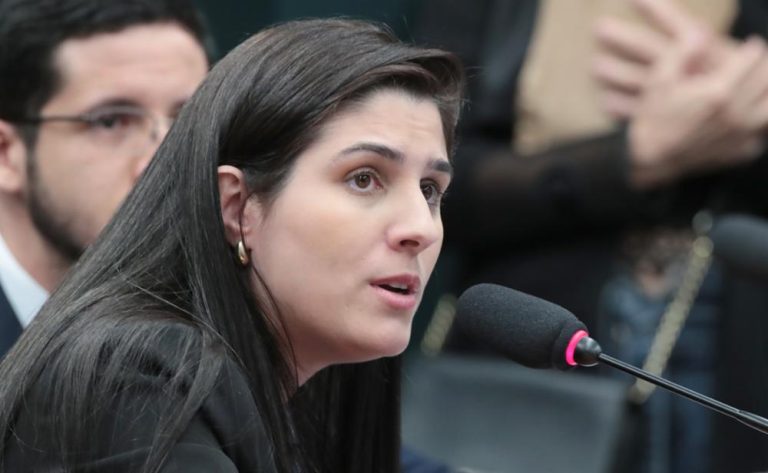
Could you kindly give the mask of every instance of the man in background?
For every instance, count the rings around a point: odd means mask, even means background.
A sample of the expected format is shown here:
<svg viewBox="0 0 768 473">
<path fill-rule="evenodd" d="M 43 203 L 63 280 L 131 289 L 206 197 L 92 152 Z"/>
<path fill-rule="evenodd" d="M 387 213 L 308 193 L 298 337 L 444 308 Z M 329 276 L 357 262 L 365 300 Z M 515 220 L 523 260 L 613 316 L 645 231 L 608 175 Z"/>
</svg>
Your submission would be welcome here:
<svg viewBox="0 0 768 473">
<path fill-rule="evenodd" d="M 90 0 L 0 0 L 0 358 L 5 354 L 71 266 L 105 226 L 148 163 L 178 111 L 203 79 L 209 67 L 206 34 L 200 17 L 189 0 L 113 0 L 94 2 Z"/>
</svg>

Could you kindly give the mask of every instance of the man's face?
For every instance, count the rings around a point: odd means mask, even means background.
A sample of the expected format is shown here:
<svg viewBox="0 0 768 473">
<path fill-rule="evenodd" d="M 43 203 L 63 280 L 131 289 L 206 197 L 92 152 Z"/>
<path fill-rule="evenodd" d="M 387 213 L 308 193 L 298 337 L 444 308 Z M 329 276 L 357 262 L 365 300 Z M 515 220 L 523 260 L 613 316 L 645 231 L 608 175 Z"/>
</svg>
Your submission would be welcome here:
<svg viewBox="0 0 768 473">
<path fill-rule="evenodd" d="M 130 27 L 118 32 L 64 41 L 57 50 L 53 59 L 62 79 L 58 91 L 39 113 L 43 117 L 87 116 L 96 119 L 89 122 L 67 121 L 47 121 L 40 126 L 35 144 L 28 154 L 28 182 L 26 193 L 28 208 L 37 229 L 62 255 L 75 259 L 101 232 L 146 166 L 180 108 L 202 81 L 208 69 L 208 63 L 203 49 L 193 36 L 174 23 L 163 23 Z"/>
</svg>

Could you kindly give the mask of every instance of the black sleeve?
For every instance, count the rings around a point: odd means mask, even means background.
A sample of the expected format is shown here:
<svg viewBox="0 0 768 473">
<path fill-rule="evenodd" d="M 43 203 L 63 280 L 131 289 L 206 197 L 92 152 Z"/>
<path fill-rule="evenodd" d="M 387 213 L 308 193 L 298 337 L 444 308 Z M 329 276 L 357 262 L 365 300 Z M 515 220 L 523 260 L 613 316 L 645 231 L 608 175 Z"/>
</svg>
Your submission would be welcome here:
<svg viewBox="0 0 768 473">
<path fill-rule="evenodd" d="M 217 384 L 177 444 L 173 448 L 162 473 L 188 473 L 220 472 L 224 473 L 245 472 L 267 473 L 276 471 L 270 455 L 270 443 L 258 410 L 252 400 L 249 387 L 242 372 L 231 359 L 226 358 Z"/>
<path fill-rule="evenodd" d="M 199 413 L 193 419 L 189 426 L 180 439 L 172 448 L 162 470 L 163 473 L 206 473 L 210 472 L 235 473 L 247 470 L 240 470 L 226 453 L 216 438 L 210 424 Z M 139 449 L 113 454 L 83 466 L 82 469 L 90 473 L 125 472 L 132 472 L 137 470 L 146 458 L 149 449 L 145 447 Z M 256 471 L 269 471 L 267 470 L 252 470 Z"/>
<path fill-rule="evenodd" d="M 162 471 L 166 473 L 177 472 L 274 472 L 271 443 L 243 372 L 227 355 L 216 355 L 221 361 L 213 387 L 169 451 Z M 163 367 L 164 352 L 160 347 L 152 358 L 152 366 L 127 366 L 108 403 L 94 405 L 85 450 L 74 453 L 67 451 L 77 465 L 76 471 L 91 473 L 124 473 L 140 471 L 157 440 L 159 418 L 188 401 L 185 390 L 168 382 L 167 371 Z M 62 467 L 61 434 L 53 420 L 58 416 L 47 400 L 57 394 L 50 389 L 57 374 L 54 370 L 47 370 L 29 393 L 19 411 L 12 440 L 4 453 L 4 471 L 57 471 Z"/>
<path fill-rule="evenodd" d="M 650 220 L 667 202 L 670 188 L 663 192 L 637 193 L 629 186 L 624 132 L 618 132 L 564 145 L 539 154 L 525 157 L 513 156 L 508 145 L 495 144 L 491 140 L 467 138 L 456 157 L 456 175 L 445 205 L 446 234 L 453 242 L 470 251 L 497 251 L 500 246 L 526 244 L 543 239 L 557 239 L 564 235 L 617 227 L 632 219 Z"/>
<path fill-rule="evenodd" d="M 191 473 L 204 472 L 236 473 L 240 471 L 217 443 L 209 427 L 200 417 L 196 416 L 180 441 L 172 450 L 168 460 L 162 471 L 166 473 L 180 473 L 187 472 Z"/>
</svg>

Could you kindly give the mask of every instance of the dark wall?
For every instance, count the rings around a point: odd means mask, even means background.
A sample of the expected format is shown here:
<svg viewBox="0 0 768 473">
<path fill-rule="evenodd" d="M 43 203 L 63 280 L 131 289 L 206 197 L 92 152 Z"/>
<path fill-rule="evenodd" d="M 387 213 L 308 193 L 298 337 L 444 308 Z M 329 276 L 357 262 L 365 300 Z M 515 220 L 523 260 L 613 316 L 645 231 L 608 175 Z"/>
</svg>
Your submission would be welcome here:
<svg viewBox="0 0 768 473">
<path fill-rule="evenodd" d="M 224 54 L 252 34 L 269 24 L 292 19 L 310 17 L 349 16 L 385 22 L 397 32 L 401 37 L 408 38 L 408 26 L 418 0 L 239 0 L 195 0 L 205 14 L 215 37 L 220 55 Z"/>
</svg>

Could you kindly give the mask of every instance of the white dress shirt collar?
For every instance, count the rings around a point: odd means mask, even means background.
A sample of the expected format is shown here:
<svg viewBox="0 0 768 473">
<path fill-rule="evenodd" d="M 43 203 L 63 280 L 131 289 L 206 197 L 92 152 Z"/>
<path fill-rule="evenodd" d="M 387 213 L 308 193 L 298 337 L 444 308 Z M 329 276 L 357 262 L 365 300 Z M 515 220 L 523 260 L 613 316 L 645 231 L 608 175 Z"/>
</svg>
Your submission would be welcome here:
<svg viewBox="0 0 768 473">
<path fill-rule="evenodd" d="M 22 267 L 7 246 L 4 240 L 0 234 L 0 285 L 23 329 L 27 327 L 49 296 L 48 292 Z"/>
</svg>

